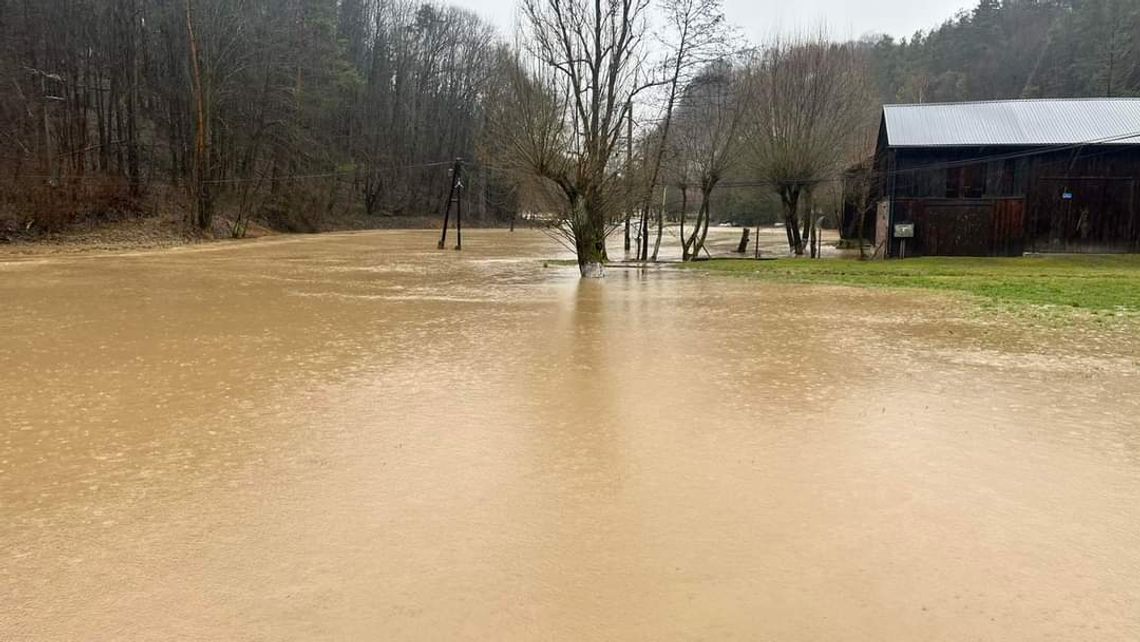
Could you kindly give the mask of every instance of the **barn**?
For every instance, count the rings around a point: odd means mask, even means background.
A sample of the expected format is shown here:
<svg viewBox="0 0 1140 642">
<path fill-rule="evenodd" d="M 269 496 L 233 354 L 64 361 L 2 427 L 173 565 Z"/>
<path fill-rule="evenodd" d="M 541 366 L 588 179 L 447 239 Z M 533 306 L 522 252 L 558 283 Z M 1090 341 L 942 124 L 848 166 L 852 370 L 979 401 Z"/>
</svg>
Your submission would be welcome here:
<svg viewBox="0 0 1140 642">
<path fill-rule="evenodd" d="M 1103 99 L 1025 100 L 945 104 L 889 105 L 883 109 L 873 172 L 878 207 L 866 221 L 881 256 L 1018 256 L 1024 253 L 1115 253 L 1140 251 L 1140 220 L 1137 209 L 1140 198 L 1140 99 L 1109 98 Z"/>
</svg>

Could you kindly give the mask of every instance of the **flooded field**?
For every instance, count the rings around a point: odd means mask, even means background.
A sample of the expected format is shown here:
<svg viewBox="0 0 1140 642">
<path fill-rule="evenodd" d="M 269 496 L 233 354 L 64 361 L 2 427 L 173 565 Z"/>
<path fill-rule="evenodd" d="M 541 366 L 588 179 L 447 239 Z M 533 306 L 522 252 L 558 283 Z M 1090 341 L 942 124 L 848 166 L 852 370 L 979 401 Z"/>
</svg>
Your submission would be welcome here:
<svg viewBox="0 0 1140 642">
<path fill-rule="evenodd" d="M 1140 338 L 1072 329 L 1041 329 L 979 314 L 950 298 L 885 291 L 769 284 L 684 271 L 613 269 L 605 282 L 580 282 L 575 268 L 542 264 L 567 253 L 538 232 L 467 232 L 464 253 L 436 251 L 432 232 L 391 232 L 287 238 L 136 254 L 17 259 L 0 263 L 0 640 L 224 639 L 229 640 L 408 639 L 1136 640 L 1140 631 Z"/>
</svg>

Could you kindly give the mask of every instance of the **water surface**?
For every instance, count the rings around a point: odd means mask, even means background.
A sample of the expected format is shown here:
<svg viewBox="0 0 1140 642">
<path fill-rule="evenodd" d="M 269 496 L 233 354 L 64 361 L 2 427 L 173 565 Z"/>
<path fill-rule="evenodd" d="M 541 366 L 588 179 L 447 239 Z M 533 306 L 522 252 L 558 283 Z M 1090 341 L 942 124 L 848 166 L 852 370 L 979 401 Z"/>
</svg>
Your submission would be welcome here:
<svg viewBox="0 0 1140 642">
<path fill-rule="evenodd" d="M 1140 638 L 1140 354 L 1130 337 L 1028 327 L 969 310 L 953 300 L 908 293 L 770 284 L 680 271 L 613 270 L 604 282 L 580 282 L 573 267 L 543 267 L 542 259 L 566 257 L 559 245 L 536 232 L 467 232 L 464 253 L 438 252 L 430 232 L 388 232 L 288 238 L 156 252 L 0 262 L 0 639 L 435 639 L 1124 640 Z"/>
</svg>

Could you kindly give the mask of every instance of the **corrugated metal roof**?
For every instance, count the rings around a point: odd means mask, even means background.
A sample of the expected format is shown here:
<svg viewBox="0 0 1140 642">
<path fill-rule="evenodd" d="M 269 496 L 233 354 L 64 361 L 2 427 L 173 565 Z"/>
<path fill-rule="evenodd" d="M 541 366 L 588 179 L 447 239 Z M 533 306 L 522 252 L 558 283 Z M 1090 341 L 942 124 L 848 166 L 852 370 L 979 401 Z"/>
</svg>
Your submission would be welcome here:
<svg viewBox="0 0 1140 642">
<path fill-rule="evenodd" d="M 889 147 L 966 146 L 1048 146 L 1082 144 L 1140 144 L 1140 99 L 1111 98 L 1107 99 L 1075 99 L 1029 100 L 909 105 L 888 105 L 883 108 Z"/>
</svg>

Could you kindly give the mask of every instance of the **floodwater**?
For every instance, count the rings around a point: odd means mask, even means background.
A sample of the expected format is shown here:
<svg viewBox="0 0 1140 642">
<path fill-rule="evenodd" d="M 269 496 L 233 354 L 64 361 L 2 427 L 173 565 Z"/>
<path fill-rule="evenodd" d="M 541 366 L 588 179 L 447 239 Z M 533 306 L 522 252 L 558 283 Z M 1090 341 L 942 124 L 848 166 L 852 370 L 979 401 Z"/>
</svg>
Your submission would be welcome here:
<svg viewBox="0 0 1140 642">
<path fill-rule="evenodd" d="M 435 251 L 431 232 L 388 232 L 288 238 L 146 253 L 0 261 L 0 639 L 435 640 L 760 640 L 1136 640 L 1140 634 L 1140 354 L 1134 337 L 1024 327 L 937 297 L 843 288 L 789 286 L 670 270 L 613 269 L 603 282 L 580 282 L 573 267 L 543 266 L 542 258 L 566 256 L 557 244 L 536 232 L 475 231 L 465 235 L 465 252 Z"/>
</svg>

